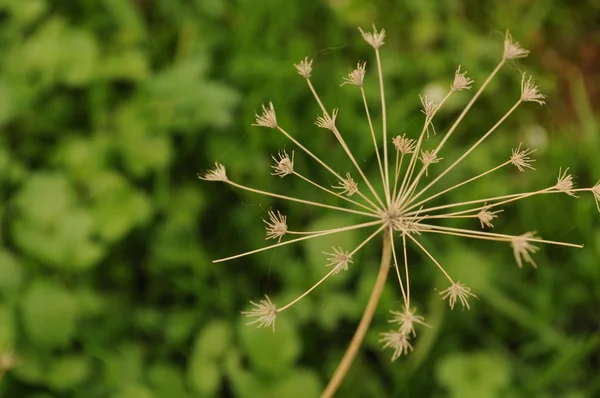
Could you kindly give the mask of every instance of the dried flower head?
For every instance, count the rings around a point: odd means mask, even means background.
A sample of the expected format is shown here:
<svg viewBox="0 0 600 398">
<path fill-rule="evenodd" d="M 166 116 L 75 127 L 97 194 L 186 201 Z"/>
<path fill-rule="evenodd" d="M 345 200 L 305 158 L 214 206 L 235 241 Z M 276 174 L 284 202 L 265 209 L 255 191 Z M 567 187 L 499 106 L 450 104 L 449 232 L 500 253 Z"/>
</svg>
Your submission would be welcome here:
<svg viewBox="0 0 600 398">
<path fill-rule="evenodd" d="M 272 103 L 270 101 L 268 109 L 263 103 L 262 108 L 262 114 L 255 114 L 256 123 L 251 125 L 258 126 L 270 128 L 274 128 L 274 129 L 278 127 L 277 122 L 275 111 Z"/>
<path fill-rule="evenodd" d="M 382 349 L 391 348 L 394 350 L 391 360 L 392 362 L 399 358 L 402 355 L 406 355 L 414 350 L 410 343 L 408 335 L 403 333 L 399 331 L 389 331 L 391 332 L 381 333 L 379 334 L 383 337 L 379 340 L 380 343 L 384 343 Z"/>
<path fill-rule="evenodd" d="M 349 197 L 353 196 L 358 190 L 358 185 L 353 179 L 350 174 L 351 173 L 346 173 L 346 178 L 340 179 L 337 185 L 332 188 L 340 190 L 340 193 Z"/>
<path fill-rule="evenodd" d="M 397 311 L 389 311 L 393 316 L 393 318 L 387 322 L 392 323 L 399 323 L 399 331 L 407 336 L 411 334 L 415 337 L 416 333 L 414 327 L 415 324 L 419 324 L 430 328 L 431 326 L 424 322 L 424 317 L 415 315 L 416 309 L 414 308 L 410 309 L 405 307 L 403 312 Z"/>
<path fill-rule="evenodd" d="M 421 150 L 421 155 L 420 160 L 422 161 L 424 169 L 425 169 L 425 175 L 428 176 L 428 169 L 429 165 L 437 163 L 444 158 L 437 157 L 437 154 L 435 150 L 423 150 L 422 152 Z"/>
<path fill-rule="evenodd" d="M 513 236 L 511 240 L 511 244 L 513 249 L 513 254 L 519 268 L 522 268 L 522 260 L 530 264 L 535 268 L 537 268 L 536 264 L 531 257 L 530 253 L 536 253 L 540 248 L 530 243 L 530 240 L 537 239 L 534 232 L 527 232 L 519 236 Z"/>
<path fill-rule="evenodd" d="M 290 157 L 285 150 L 286 149 L 281 149 L 278 153 L 278 158 L 272 155 L 272 158 L 275 162 L 274 166 L 270 166 L 274 169 L 274 173 L 270 173 L 273 175 L 277 175 L 281 178 L 294 173 L 294 154 L 293 150 L 291 158 Z"/>
<path fill-rule="evenodd" d="M 469 296 L 476 298 L 478 297 L 475 294 L 471 293 L 471 289 L 464 285 L 459 282 L 455 282 L 447 289 L 439 293 L 443 299 L 448 299 L 449 306 L 453 310 L 455 303 L 456 305 L 457 298 L 463 308 L 471 309 L 470 308 L 468 301 Z"/>
<path fill-rule="evenodd" d="M 381 29 L 378 33 L 374 23 L 373 26 L 373 33 L 369 32 L 364 32 L 360 27 L 358 28 L 364 40 L 372 46 L 376 50 L 380 48 L 384 43 L 385 34 L 385 30 Z"/>
<path fill-rule="evenodd" d="M 249 311 L 242 312 L 242 314 L 248 317 L 256 319 L 245 324 L 250 325 L 258 323 L 257 327 L 272 327 L 272 330 L 275 331 L 275 322 L 277 314 L 277 310 L 276 306 L 272 303 L 269 297 L 265 295 L 265 299 L 262 300 L 258 303 L 251 301 L 250 302 L 255 308 Z"/>
<path fill-rule="evenodd" d="M 353 70 L 349 73 L 347 78 L 344 78 L 344 82 L 341 85 L 349 84 L 354 85 L 361 87 L 363 86 L 363 82 L 365 74 L 366 62 L 358 62 L 357 68 Z"/>
<path fill-rule="evenodd" d="M 566 168 L 563 173 L 561 168 L 559 172 L 559 176 L 557 179 L 557 184 L 555 185 L 555 189 L 568 195 L 574 197 L 578 197 L 574 191 L 575 185 L 573 179 L 573 175 L 568 173 L 569 168 Z"/>
<path fill-rule="evenodd" d="M 313 60 L 311 58 L 309 61 L 308 57 L 305 57 L 305 59 L 301 61 L 297 64 L 293 64 L 299 74 L 305 78 L 307 79 L 310 78 L 312 70 L 312 64 Z"/>
<path fill-rule="evenodd" d="M 505 60 L 508 59 L 513 59 L 527 57 L 530 51 L 522 48 L 518 42 L 513 42 L 512 37 L 507 29 L 504 42 L 504 52 L 503 56 Z"/>
<path fill-rule="evenodd" d="M 524 150 L 521 150 L 522 142 L 517 149 L 512 149 L 512 154 L 510 160 L 511 164 L 518 168 L 519 171 L 523 172 L 525 168 L 527 168 L 534 170 L 536 169 L 530 164 L 535 161 L 535 159 L 531 159 L 529 155 L 536 151 L 528 149 Z"/>
<path fill-rule="evenodd" d="M 450 88 L 454 91 L 459 91 L 466 90 L 470 89 L 474 81 L 471 79 L 466 77 L 466 71 L 461 73 L 460 70 L 461 65 L 459 65 L 455 73 L 455 77 L 453 82 Z"/>
<path fill-rule="evenodd" d="M 536 266 L 530 255 L 539 249 L 533 243 L 582 248 L 579 244 L 539 239 L 531 232 L 516 236 L 480 230 L 492 226 L 499 208 L 509 203 L 550 194 L 565 193 L 574 197 L 576 192 L 591 191 L 600 212 L 600 182 L 591 188 L 574 188 L 572 175 L 560 171 L 557 184 L 534 191 L 434 205 L 434 200 L 448 198 L 447 194 L 512 164 L 520 170 L 532 169 L 531 150 L 513 149 L 510 159 L 494 167 L 441 189 L 437 185 L 486 140 L 506 119 L 527 102 L 543 103 L 543 96 L 530 78 L 522 77 L 520 97 L 514 99 L 514 105 L 451 164 L 443 168 L 436 167 L 436 176 L 425 184 L 422 179 L 428 176 L 429 166 L 441 160 L 440 154 L 448 140 L 456 138 L 454 134 L 474 103 L 508 59 L 522 58 L 529 53 L 512 40 L 508 31 L 504 43 L 504 52 L 485 82 L 436 143 L 431 143 L 426 139 L 436 113 L 456 91 L 470 88 L 474 84 L 459 68 L 445 97 L 437 104 L 421 98 L 425 120 L 421 129 L 411 139 L 404 135 L 389 140 L 381 58 L 379 53 L 385 34 L 375 29 L 372 33 L 361 32 L 364 39 L 375 49 L 376 67 L 379 83 L 381 123 L 374 123 L 362 84 L 365 76 L 364 62 L 359 64 L 344 82 L 359 87 L 366 122 L 373 145 L 376 170 L 367 174 L 362 168 L 368 163 L 364 154 L 357 160 L 335 123 L 337 108 L 330 113 L 310 80 L 311 62 L 307 58 L 295 66 L 307 86 L 322 114 L 315 125 L 330 130 L 360 180 L 360 188 L 348 172 L 343 177 L 328 162 L 329 158 L 322 159 L 301 143 L 277 123 L 273 105 L 263 106 L 262 113 L 256 116 L 256 126 L 276 129 L 329 174 L 333 190 L 318 183 L 294 169 L 293 159 L 281 150 L 273 168 L 277 176 L 292 175 L 309 188 L 331 195 L 338 205 L 265 191 L 243 185 L 227 178 L 224 167 L 217 163 L 214 169 L 201 176 L 204 180 L 224 182 L 232 187 L 284 201 L 289 201 L 333 212 L 352 214 L 352 223 L 317 231 L 289 231 L 285 216 L 278 212 L 269 211 L 269 220 L 265 221 L 268 239 L 278 239 L 277 243 L 214 261 L 223 262 L 302 241 L 361 229 L 369 231 L 368 236 L 349 252 L 336 247 L 328 256 L 328 271 L 303 293 L 284 306 L 276 308 L 267 297 L 245 314 L 256 319 L 251 322 L 263 326 L 274 326 L 276 315 L 296 304 L 335 274 L 347 269 L 356 253 L 377 237 L 383 235 L 382 260 L 371 298 L 362 317 L 365 322 L 373 317 L 390 269 L 396 274 L 404 305 L 404 312 L 394 312 L 393 323 L 398 323 L 400 329 L 382 334 L 383 348 L 393 348 L 392 361 L 413 349 L 408 338 L 415 335 L 415 324 L 427 326 L 410 305 L 410 279 L 411 267 L 410 248 L 420 252 L 449 281 L 450 287 L 440 293 L 452 310 L 457 302 L 464 308 L 470 309 L 469 299 L 477 297 L 470 288 L 453 279 L 426 245 L 430 238 L 442 234 L 464 239 L 494 241 L 512 247 L 516 262 L 521 268 L 524 261 Z M 443 221 L 462 219 L 466 227 L 449 226 Z M 353 342 L 349 349 L 349 357 L 354 357 L 359 345 Z M 281 241 L 284 235 L 300 235 L 296 239 Z M 362 325 L 356 341 L 361 342 L 365 335 Z M 380 180 L 376 184 L 371 182 L 375 175 Z M 337 376 L 332 383 L 340 383 Z"/>
<path fill-rule="evenodd" d="M 201 180 L 210 181 L 216 181 L 227 182 L 228 180 L 225 167 L 221 164 L 215 161 L 215 167 L 209 170 L 203 175 L 198 174 L 198 176 Z"/>
<path fill-rule="evenodd" d="M 269 221 L 263 219 L 263 221 L 266 225 L 266 239 L 278 239 L 278 242 L 280 242 L 282 237 L 287 233 L 288 229 L 286 221 L 286 216 L 282 214 L 278 210 L 276 214 L 273 210 L 268 210 Z"/>
<path fill-rule="evenodd" d="M 321 128 L 327 129 L 333 132 L 336 128 L 335 125 L 336 117 L 337 119 L 338 109 L 334 108 L 330 115 L 329 113 L 325 112 L 324 112 L 323 116 L 319 116 L 314 124 Z"/>
<path fill-rule="evenodd" d="M 429 101 L 427 96 L 422 97 L 424 96 L 419 95 L 423 109 L 420 111 L 425 114 L 428 119 L 432 117 L 437 109 L 438 104 L 433 101 Z"/>
<path fill-rule="evenodd" d="M 521 101 L 528 102 L 536 102 L 543 106 L 545 96 L 539 92 L 539 88 L 535 84 L 531 75 L 526 80 L 526 73 L 523 73 L 522 77 L 521 88 Z"/>
<path fill-rule="evenodd" d="M 494 226 L 491 221 L 495 218 L 497 218 L 497 214 L 503 211 L 502 209 L 500 210 L 494 211 L 490 211 L 490 207 L 485 204 L 483 208 L 477 214 L 477 218 L 479 219 L 481 226 L 482 230 L 485 227 L 493 228 Z"/>
<path fill-rule="evenodd" d="M 394 137 L 392 141 L 394 145 L 396 150 L 403 155 L 413 153 L 417 142 L 413 139 L 407 138 L 405 134 L 401 135 L 403 136 L 397 135 L 399 136 Z"/>
<path fill-rule="evenodd" d="M 346 271 L 348 270 L 348 264 L 353 263 L 352 259 L 352 254 L 339 248 L 332 247 L 333 253 L 325 252 L 322 253 L 329 256 L 327 259 L 328 263 L 325 265 L 328 267 L 334 266 L 333 274 L 338 274 L 341 270 Z"/>
</svg>

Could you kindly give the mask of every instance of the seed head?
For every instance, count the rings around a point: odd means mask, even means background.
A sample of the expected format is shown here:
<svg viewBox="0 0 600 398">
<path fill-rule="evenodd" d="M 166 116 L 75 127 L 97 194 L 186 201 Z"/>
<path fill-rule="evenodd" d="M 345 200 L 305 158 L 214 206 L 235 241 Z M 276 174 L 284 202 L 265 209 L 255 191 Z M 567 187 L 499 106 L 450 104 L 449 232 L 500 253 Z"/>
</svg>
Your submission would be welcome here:
<svg viewBox="0 0 600 398">
<path fill-rule="evenodd" d="M 535 159 L 531 159 L 529 155 L 536 151 L 535 149 L 533 150 L 527 149 L 521 151 L 522 142 L 517 149 L 512 149 L 512 154 L 510 160 L 510 162 L 522 172 L 524 171 L 524 168 L 535 169 L 530 163 L 535 162 Z"/>
<path fill-rule="evenodd" d="M 503 57 L 505 60 L 510 59 L 514 59 L 526 57 L 528 56 L 529 52 L 528 50 L 522 48 L 518 42 L 513 42 L 510 34 L 507 29 L 504 44 L 504 52 Z"/>
<path fill-rule="evenodd" d="M 414 308 L 410 309 L 405 307 L 404 311 L 390 311 L 390 313 L 395 316 L 390 320 L 387 321 L 390 323 L 399 323 L 399 331 L 407 336 L 411 334 L 416 337 L 416 333 L 414 328 L 414 324 L 420 324 L 427 327 L 432 327 L 424 322 L 424 317 L 415 315 L 416 309 Z"/>
<path fill-rule="evenodd" d="M 421 112 L 425 114 L 428 119 L 432 117 L 437 108 L 437 104 L 433 101 L 429 101 L 427 96 L 423 97 L 419 95 L 423 108 Z"/>
<path fill-rule="evenodd" d="M 358 190 L 358 185 L 352 178 L 350 174 L 351 173 L 346 173 L 346 178 L 344 179 L 339 180 L 339 184 L 335 186 L 331 186 L 335 189 L 337 189 L 341 190 L 340 193 L 350 197 L 355 194 Z"/>
<path fill-rule="evenodd" d="M 276 175 L 282 178 L 288 175 L 293 174 L 294 170 L 293 165 L 294 167 L 294 154 L 293 150 L 291 159 L 285 150 L 286 149 L 281 149 L 278 153 L 278 159 L 274 156 L 271 157 L 276 163 L 272 166 L 275 172 L 270 175 Z"/>
<path fill-rule="evenodd" d="M 449 306 L 453 310 L 455 304 L 458 298 L 463 308 L 471 309 L 468 302 L 468 297 L 471 296 L 477 298 L 477 296 L 472 293 L 468 287 L 464 285 L 459 282 L 453 282 L 451 286 L 447 289 L 438 294 L 443 295 L 442 299 L 448 299 Z"/>
<path fill-rule="evenodd" d="M 397 151 L 404 155 L 409 154 L 414 152 L 416 144 L 416 140 L 407 138 L 404 133 L 402 136 L 399 135 L 393 138 L 392 141 L 395 147 L 396 151 Z"/>
<path fill-rule="evenodd" d="M 494 225 L 490 222 L 495 218 L 497 218 L 496 214 L 501 212 L 504 210 L 499 210 L 492 212 L 489 210 L 491 206 L 485 206 L 484 204 L 485 207 L 481 209 L 477 216 L 480 221 L 481 227 L 482 229 L 486 226 L 493 229 Z"/>
<path fill-rule="evenodd" d="M 512 237 L 511 243 L 513 250 L 513 254 L 516 261 L 519 267 L 522 268 L 522 260 L 530 264 L 535 268 L 537 268 L 536 264 L 531 257 L 530 253 L 536 253 L 540 248 L 532 244 L 527 240 L 532 239 L 539 239 L 535 234 L 535 232 L 527 232 L 519 236 Z"/>
<path fill-rule="evenodd" d="M 381 29 L 378 33 L 374 23 L 373 26 L 373 33 L 369 32 L 364 32 L 360 27 L 358 28 L 364 40 L 371 45 L 374 49 L 378 49 L 382 45 L 384 44 L 385 33 L 385 29 Z"/>
<path fill-rule="evenodd" d="M 310 78 L 312 70 L 312 65 L 313 59 L 309 60 L 307 56 L 305 59 L 301 61 L 297 64 L 293 64 L 299 74 L 305 78 L 307 79 Z"/>
<path fill-rule="evenodd" d="M 466 77 L 466 71 L 461 73 L 460 70 L 461 65 L 459 65 L 455 73 L 455 77 L 453 82 L 450 88 L 454 91 L 459 91 L 466 90 L 470 89 L 473 82 L 473 80 L 469 78 Z"/>
<path fill-rule="evenodd" d="M 361 87 L 363 86 L 363 82 L 365 74 L 366 62 L 358 62 L 356 69 L 349 73 L 347 78 L 344 78 L 344 82 L 341 85 L 349 84 L 354 85 Z"/>
<path fill-rule="evenodd" d="M 271 128 L 278 128 L 276 116 L 273 105 L 270 101 L 268 109 L 263 103 L 262 108 L 262 114 L 255 114 L 256 123 L 251 126 L 257 126 Z"/>
<path fill-rule="evenodd" d="M 278 239 L 278 242 L 280 242 L 282 237 L 287 233 L 288 228 L 286 222 L 286 216 L 281 214 L 278 210 L 276 214 L 273 210 L 268 210 L 269 221 L 263 219 L 263 221 L 266 225 L 266 240 L 271 239 Z"/>
<path fill-rule="evenodd" d="M 335 129 L 335 121 L 337 117 L 338 112 L 338 108 L 334 108 L 330 115 L 326 112 L 321 116 L 317 117 L 315 124 L 316 125 L 321 128 L 327 129 L 333 132 Z"/>
<path fill-rule="evenodd" d="M 391 331 L 384 333 L 380 333 L 381 339 L 378 341 L 381 343 L 386 343 L 383 345 L 383 349 L 390 348 L 394 350 L 391 360 L 392 362 L 399 358 L 402 355 L 407 355 L 409 351 L 413 351 L 413 348 L 409 341 L 408 335 L 399 331 Z"/>
<path fill-rule="evenodd" d="M 569 168 L 566 168 L 564 172 L 559 171 L 559 176 L 557 179 L 557 183 L 554 188 L 563 192 L 570 196 L 574 197 L 578 197 L 573 191 L 575 185 L 573 179 L 573 175 L 568 173 Z"/>
<path fill-rule="evenodd" d="M 204 173 L 204 175 L 197 174 L 201 180 L 210 181 L 216 181 L 227 182 L 228 180 L 225 167 L 221 164 L 215 161 L 215 167 L 211 169 Z"/>
<path fill-rule="evenodd" d="M 246 325 L 250 325 L 258 323 L 257 327 L 267 327 L 271 326 L 273 331 L 275 331 L 275 323 L 277 312 L 276 306 L 272 303 L 269 297 L 265 294 L 265 299 L 261 300 L 258 304 L 252 301 L 249 302 L 255 307 L 249 311 L 242 312 L 242 314 L 253 319 L 254 317 L 258 319 L 256 319 L 250 322 L 246 323 Z"/>
<path fill-rule="evenodd" d="M 526 73 L 523 73 L 522 77 L 521 88 L 521 101 L 528 102 L 536 102 L 542 105 L 544 104 L 544 100 L 543 100 L 546 96 L 540 93 L 538 88 L 530 75 L 526 80 Z"/>
<path fill-rule="evenodd" d="M 425 175 L 428 176 L 428 169 L 429 165 L 437 163 L 444 158 L 438 158 L 435 150 L 423 150 L 421 153 L 420 161 L 421 160 L 425 169 Z"/>
<path fill-rule="evenodd" d="M 338 274 L 341 270 L 348 271 L 348 264 L 353 262 L 351 258 L 353 256 L 348 252 L 342 250 L 340 246 L 339 248 L 332 247 L 333 253 L 322 252 L 330 257 L 327 258 L 328 264 L 325 265 L 328 267 L 334 266 L 334 274 Z"/>
</svg>

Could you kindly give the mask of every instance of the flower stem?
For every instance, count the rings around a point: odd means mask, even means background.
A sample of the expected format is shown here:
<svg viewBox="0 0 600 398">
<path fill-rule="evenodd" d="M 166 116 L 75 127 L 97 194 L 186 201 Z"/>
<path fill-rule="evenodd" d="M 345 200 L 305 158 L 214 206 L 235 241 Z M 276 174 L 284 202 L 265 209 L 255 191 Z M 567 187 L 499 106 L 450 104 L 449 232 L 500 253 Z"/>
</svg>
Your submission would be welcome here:
<svg viewBox="0 0 600 398">
<path fill-rule="evenodd" d="M 338 366 L 335 372 L 321 396 L 321 398 L 330 398 L 336 392 L 352 364 L 361 345 L 372 320 L 384 287 L 390 267 L 391 261 L 391 246 L 390 241 L 389 232 L 386 228 L 384 232 L 381 262 L 377 278 L 370 297 L 362 317 L 350 344 Z"/>
</svg>

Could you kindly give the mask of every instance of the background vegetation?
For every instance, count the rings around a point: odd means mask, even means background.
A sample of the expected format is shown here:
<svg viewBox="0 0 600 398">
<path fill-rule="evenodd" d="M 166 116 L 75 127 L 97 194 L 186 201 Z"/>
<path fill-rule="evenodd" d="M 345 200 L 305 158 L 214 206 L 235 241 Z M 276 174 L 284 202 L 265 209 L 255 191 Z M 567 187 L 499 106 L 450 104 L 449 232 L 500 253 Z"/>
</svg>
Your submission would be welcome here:
<svg viewBox="0 0 600 398">
<path fill-rule="evenodd" d="M 592 186 L 600 177 L 598 118 L 600 54 L 599 1 L 507 0 L 501 2 L 369 1 L 81 0 L 0 0 L 0 370 L 0 397 L 64 397 L 316 397 L 344 352 L 369 294 L 379 259 L 379 243 L 369 244 L 351 268 L 279 317 L 276 332 L 244 327 L 240 312 L 265 293 L 281 303 L 308 288 L 323 272 L 323 250 L 338 239 L 285 248 L 222 264 L 211 264 L 212 259 L 264 246 L 263 219 L 270 206 L 285 211 L 293 228 L 310 230 L 338 222 L 339 216 L 197 181 L 196 174 L 217 160 L 227 165 L 230 176 L 249 185 L 306 197 L 322 197 L 296 181 L 269 176 L 270 155 L 289 143 L 272 131 L 249 127 L 262 102 L 274 101 L 281 124 L 342 171 L 349 167 L 342 152 L 334 150 L 331 138 L 312 125 L 319 109 L 291 64 L 307 56 L 314 57 L 314 83 L 328 105 L 340 107 L 340 126 L 358 158 L 371 167 L 374 160 L 356 90 L 338 85 L 357 60 L 372 60 L 372 54 L 355 29 L 376 23 L 388 33 L 382 51 L 392 133 L 416 134 L 422 123 L 417 94 L 445 91 L 459 62 L 479 84 L 499 60 L 505 28 L 533 55 L 504 69 L 472 111 L 443 156 L 451 160 L 493 124 L 517 98 L 521 70 L 532 71 L 548 98 L 547 106 L 524 105 L 452 178 L 460 179 L 501 163 L 520 142 L 537 149 L 536 172 L 504 174 L 452 193 L 449 200 L 536 189 L 552 184 L 560 167 L 571 167 L 580 186 Z M 517 269 L 508 245 L 439 238 L 428 241 L 438 259 L 479 296 L 470 312 L 450 311 L 436 292 L 445 286 L 424 256 L 410 251 L 414 300 L 433 328 L 420 334 L 413 354 L 390 364 L 390 352 L 381 352 L 377 333 L 387 330 L 387 311 L 401 305 L 398 287 L 390 282 L 365 345 L 340 392 L 340 397 L 591 397 L 600 395 L 600 218 L 590 194 L 575 200 L 566 196 L 536 198 L 505 209 L 495 227 L 507 234 L 535 230 L 545 238 L 586 244 L 584 250 L 546 247 L 535 256 L 539 269 Z M 444 109 L 435 127 L 441 132 L 468 98 L 468 93 Z M 300 155 L 296 162 L 316 180 L 326 182 L 328 176 Z M 366 87 L 375 101 L 374 79 Z M 361 236 L 342 236 L 349 243 Z"/>
</svg>

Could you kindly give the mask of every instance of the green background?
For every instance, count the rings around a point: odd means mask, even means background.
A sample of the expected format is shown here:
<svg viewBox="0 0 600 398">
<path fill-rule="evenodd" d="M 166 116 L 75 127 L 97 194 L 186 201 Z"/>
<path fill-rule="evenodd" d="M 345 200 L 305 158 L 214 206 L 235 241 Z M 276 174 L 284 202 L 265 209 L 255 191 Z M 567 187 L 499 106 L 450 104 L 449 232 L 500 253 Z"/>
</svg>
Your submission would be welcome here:
<svg viewBox="0 0 600 398">
<path fill-rule="evenodd" d="M 358 160 L 376 177 L 373 150 L 356 86 L 338 86 L 358 60 L 368 60 L 366 89 L 376 117 L 378 108 L 373 54 L 356 29 L 376 24 L 387 32 L 383 53 L 390 133 L 416 135 L 423 121 L 417 94 L 447 91 L 458 63 L 479 85 L 500 59 L 505 28 L 532 54 L 503 68 L 445 148 L 445 162 L 455 158 L 497 121 L 518 97 L 521 71 L 531 71 L 548 97 L 547 105 L 525 104 L 448 178 L 451 184 L 504 162 L 519 142 L 536 149 L 536 172 L 508 170 L 446 195 L 449 202 L 538 189 L 554 184 L 559 168 L 571 167 L 579 186 L 591 187 L 600 177 L 598 120 L 600 54 L 599 1 L 511 0 L 494 2 L 376 1 L 72 0 L 0 0 L 0 356 L 2 397 L 120 397 L 309 397 L 318 396 L 345 350 L 368 297 L 379 264 L 380 242 L 372 242 L 355 257 L 349 271 L 342 273 L 277 318 L 277 332 L 245 326 L 240 312 L 266 293 L 280 305 L 302 293 L 325 273 L 323 251 L 333 245 L 353 246 L 364 236 L 358 233 L 291 246 L 216 265 L 210 260 L 265 246 L 262 220 L 271 206 L 287 214 L 290 229 L 313 230 L 355 222 L 345 215 L 278 201 L 199 180 L 195 175 L 218 161 L 226 164 L 229 176 L 240 183 L 285 194 L 336 203 L 291 177 L 282 180 L 270 175 L 271 154 L 283 147 L 296 151 L 297 169 L 326 185 L 331 177 L 274 130 L 250 127 L 263 102 L 274 102 L 280 124 L 341 172 L 353 170 L 328 133 L 312 125 L 320 110 L 292 64 L 307 56 L 314 58 L 313 83 L 329 108 L 340 107 L 339 126 Z M 470 311 L 450 310 L 437 294 L 447 284 L 424 255 L 410 247 L 412 301 L 434 328 L 420 331 L 413 353 L 390 364 L 391 351 L 381 352 L 377 334 L 388 330 L 388 311 L 402 306 L 398 286 L 390 278 L 366 341 L 338 396 L 343 397 L 587 397 L 600 396 L 600 218 L 590 192 L 578 199 L 551 194 L 507 206 L 495 224 L 495 232 L 517 234 L 535 230 L 544 238 L 585 244 L 584 250 L 545 246 L 535 257 L 539 269 L 516 267 L 509 245 L 426 234 L 420 239 L 455 278 L 469 285 L 478 297 Z M 438 138 L 472 94 L 460 94 L 438 114 Z"/>
</svg>

